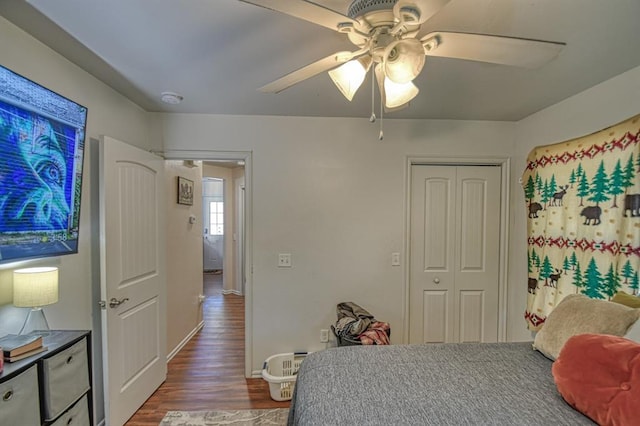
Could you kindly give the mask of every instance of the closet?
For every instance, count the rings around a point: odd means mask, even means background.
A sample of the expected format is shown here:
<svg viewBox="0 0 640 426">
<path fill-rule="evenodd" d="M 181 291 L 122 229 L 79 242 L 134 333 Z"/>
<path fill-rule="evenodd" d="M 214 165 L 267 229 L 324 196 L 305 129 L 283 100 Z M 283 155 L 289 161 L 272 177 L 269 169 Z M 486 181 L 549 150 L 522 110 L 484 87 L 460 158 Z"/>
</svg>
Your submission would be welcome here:
<svg viewBox="0 0 640 426">
<path fill-rule="evenodd" d="M 410 186 L 409 275 L 409 343 L 470 342 L 494 342 L 498 340 L 500 257 L 501 167 L 493 165 L 412 165 Z"/>
</svg>

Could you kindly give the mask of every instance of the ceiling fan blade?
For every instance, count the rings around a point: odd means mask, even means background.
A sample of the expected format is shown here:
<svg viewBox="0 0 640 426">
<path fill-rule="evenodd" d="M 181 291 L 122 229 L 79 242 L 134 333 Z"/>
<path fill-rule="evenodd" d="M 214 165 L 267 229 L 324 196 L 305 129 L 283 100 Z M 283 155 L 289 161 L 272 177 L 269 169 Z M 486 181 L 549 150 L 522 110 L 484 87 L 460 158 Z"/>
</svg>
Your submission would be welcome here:
<svg viewBox="0 0 640 426">
<path fill-rule="evenodd" d="M 447 4 L 452 0 L 398 0 L 393 8 L 394 16 L 398 17 L 404 16 L 403 9 L 416 9 L 419 14 L 419 18 L 414 24 L 422 24 L 438 12 Z"/>
<path fill-rule="evenodd" d="M 322 72 L 330 70 L 356 57 L 356 52 L 343 51 L 335 53 L 299 69 L 288 74 L 258 89 L 259 91 L 267 93 L 278 93 L 304 80 L 314 76 Z"/>
<path fill-rule="evenodd" d="M 421 38 L 427 55 L 462 59 L 521 67 L 528 68 L 536 68 L 541 66 L 557 56 L 565 45 L 565 43 L 481 34 L 446 32 L 433 32 Z"/>
<path fill-rule="evenodd" d="M 362 27 L 359 22 L 337 12 L 316 4 L 301 0 L 240 0 L 240 1 L 283 13 L 336 31 L 345 24 L 358 28 Z"/>
</svg>

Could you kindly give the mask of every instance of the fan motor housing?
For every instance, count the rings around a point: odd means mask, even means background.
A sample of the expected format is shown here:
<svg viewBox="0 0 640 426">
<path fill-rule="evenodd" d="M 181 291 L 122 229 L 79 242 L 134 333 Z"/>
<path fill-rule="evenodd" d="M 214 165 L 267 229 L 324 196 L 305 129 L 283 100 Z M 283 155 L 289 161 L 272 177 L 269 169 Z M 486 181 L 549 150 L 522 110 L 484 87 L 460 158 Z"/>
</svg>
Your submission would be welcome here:
<svg viewBox="0 0 640 426">
<path fill-rule="evenodd" d="M 384 26 L 393 27 L 396 21 L 393 11 L 393 8 L 397 0 L 354 0 L 350 6 L 348 12 L 349 17 L 360 22 L 365 22 L 370 27 L 374 29 Z"/>
<path fill-rule="evenodd" d="M 353 19 L 356 19 L 372 12 L 381 11 L 391 11 L 398 0 L 354 0 L 349 7 L 347 15 L 348 16 Z"/>
<path fill-rule="evenodd" d="M 354 0 L 349 7 L 347 15 L 351 18 L 360 22 L 369 29 L 368 37 L 360 33 L 351 31 L 347 33 L 349 38 L 352 43 L 360 47 L 364 46 L 368 39 L 371 37 L 384 39 L 384 36 L 380 37 L 381 34 L 386 32 L 386 28 L 391 28 L 395 25 L 396 19 L 393 12 L 393 8 L 398 0 Z M 383 47 L 389 43 L 382 40 L 382 46 L 378 44 L 378 40 L 373 40 L 372 49 Z"/>
</svg>

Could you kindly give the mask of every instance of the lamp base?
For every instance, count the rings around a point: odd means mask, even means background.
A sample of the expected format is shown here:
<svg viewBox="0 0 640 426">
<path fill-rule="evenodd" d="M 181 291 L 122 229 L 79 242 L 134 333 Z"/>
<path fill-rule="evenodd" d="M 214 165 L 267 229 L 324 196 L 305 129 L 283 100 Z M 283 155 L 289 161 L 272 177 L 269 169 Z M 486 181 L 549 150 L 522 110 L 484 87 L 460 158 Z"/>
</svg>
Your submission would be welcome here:
<svg viewBox="0 0 640 426">
<path fill-rule="evenodd" d="M 30 310 L 22 327 L 18 334 L 21 335 L 28 334 L 36 330 L 42 330 L 47 331 L 50 329 L 43 310 L 39 307 L 35 307 Z"/>
</svg>

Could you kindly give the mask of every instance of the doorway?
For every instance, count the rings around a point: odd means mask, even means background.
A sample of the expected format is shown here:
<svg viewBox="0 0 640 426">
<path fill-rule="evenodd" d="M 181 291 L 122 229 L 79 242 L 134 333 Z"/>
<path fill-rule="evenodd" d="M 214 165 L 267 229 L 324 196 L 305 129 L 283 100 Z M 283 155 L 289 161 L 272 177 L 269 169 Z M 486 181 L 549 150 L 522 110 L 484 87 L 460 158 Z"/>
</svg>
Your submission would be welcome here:
<svg viewBox="0 0 640 426">
<path fill-rule="evenodd" d="M 505 283 L 507 258 L 506 246 L 507 236 L 509 161 L 505 159 L 409 159 L 407 170 L 407 245 L 408 259 L 406 279 L 406 341 L 410 343 L 441 342 L 504 341 L 506 326 L 506 287 Z"/>
<path fill-rule="evenodd" d="M 245 249 L 244 229 L 245 219 L 244 201 L 245 171 L 244 162 L 232 161 L 217 161 L 207 160 L 202 162 L 203 240 L 203 273 L 222 274 L 222 294 L 231 294 L 244 295 L 245 291 L 244 255 Z"/>
<path fill-rule="evenodd" d="M 203 273 L 220 274 L 224 273 L 224 258 L 225 220 L 224 179 L 203 176 L 202 181 L 202 185 L 203 211 L 202 215 L 203 221 Z"/>
<path fill-rule="evenodd" d="M 164 151 L 165 160 L 180 160 L 191 163 L 197 161 L 202 162 L 203 176 L 222 178 L 226 185 L 225 196 L 235 195 L 230 202 L 227 198 L 224 206 L 226 239 L 224 243 L 223 258 L 223 280 L 230 282 L 229 276 L 233 274 L 237 278 L 233 286 L 223 284 L 224 291 L 241 294 L 244 298 L 244 329 L 245 378 L 251 377 L 253 361 L 252 356 L 252 279 L 251 268 L 253 256 L 252 243 L 252 153 L 247 151 L 172 150 Z M 228 175 L 215 173 L 210 174 L 204 170 L 213 168 L 223 172 L 233 170 L 240 173 Z M 238 220 L 228 220 L 231 205 Z M 235 262 L 229 265 L 230 260 L 235 258 Z"/>
</svg>

